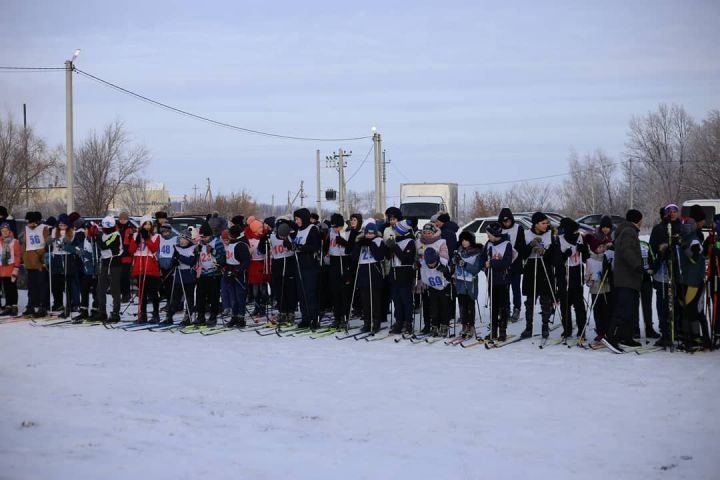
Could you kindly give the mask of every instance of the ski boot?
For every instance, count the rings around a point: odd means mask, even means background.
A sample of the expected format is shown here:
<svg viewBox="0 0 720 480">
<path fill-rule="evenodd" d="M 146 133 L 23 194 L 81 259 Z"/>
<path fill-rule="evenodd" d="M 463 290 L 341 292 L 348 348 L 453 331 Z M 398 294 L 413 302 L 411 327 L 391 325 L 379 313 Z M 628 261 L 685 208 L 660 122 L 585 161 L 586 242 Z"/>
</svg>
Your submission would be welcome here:
<svg viewBox="0 0 720 480">
<path fill-rule="evenodd" d="M 142 312 L 138 315 L 138 316 L 134 323 L 137 324 L 144 324 L 148 323 L 147 321 L 146 314 Z"/>
<path fill-rule="evenodd" d="M 206 323 L 207 327 L 216 327 L 217 325 L 217 318 L 215 315 L 211 315 L 207 320 Z"/>
<path fill-rule="evenodd" d="M 498 341 L 502 342 L 506 341 L 507 337 L 506 331 L 507 327 L 509 311 L 504 309 L 500 314 L 499 328 Z"/>
<path fill-rule="evenodd" d="M 431 332 L 432 334 L 433 329 L 432 325 L 428 323 L 427 322 L 421 331 L 422 334 L 429 335 Z"/>
<path fill-rule="evenodd" d="M 393 334 L 401 334 L 403 329 L 403 324 L 400 322 L 396 322 L 390 330 L 390 333 Z"/>
<path fill-rule="evenodd" d="M 533 333 L 533 324 L 532 320 L 527 320 L 526 318 L 526 327 L 523 331 L 520 336 L 524 339 L 532 337 Z"/>
<path fill-rule="evenodd" d="M 158 324 L 161 323 L 161 319 L 160 314 L 158 310 L 155 310 L 153 313 L 151 320 L 151 324 L 152 323 Z"/>
<path fill-rule="evenodd" d="M 545 339 L 549 337 L 549 322 L 547 321 L 543 321 L 542 324 L 541 336 Z"/>
<path fill-rule="evenodd" d="M 513 323 L 518 321 L 520 316 L 520 308 L 515 308 L 514 307 L 513 312 L 510 318 L 510 321 L 513 322 Z"/>
<path fill-rule="evenodd" d="M 182 327 L 187 327 L 191 325 L 192 325 L 192 321 L 190 315 L 186 313 L 185 314 L 182 320 L 179 324 L 179 327 L 184 328 Z"/>
<path fill-rule="evenodd" d="M 80 308 L 80 313 L 71 319 L 71 323 L 78 324 L 83 322 L 84 320 L 89 318 L 87 308 L 83 307 Z"/>
<path fill-rule="evenodd" d="M 168 310 L 166 313 L 166 318 L 162 321 L 158 322 L 160 326 L 168 326 L 173 324 L 174 323 L 173 318 L 173 314 L 175 313 L 171 311 L 173 310 Z"/>
<path fill-rule="evenodd" d="M 121 320 L 120 313 L 113 311 L 108 319 L 103 313 L 102 316 L 101 321 L 107 321 L 107 323 L 119 323 Z"/>
<path fill-rule="evenodd" d="M 17 306 L 6 306 L 6 307 L 1 310 L 3 311 L 0 311 L 0 316 L 17 316 L 18 311 Z"/>
<path fill-rule="evenodd" d="M 443 325 L 445 324 L 441 325 L 440 326 L 438 330 L 439 330 L 439 336 L 442 337 L 447 337 L 449 333 L 449 325 Z"/>
<path fill-rule="evenodd" d="M 33 316 L 35 312 L 33 308 L 29 306 L 27 306 L 25 310 L 24 310 L 22 314 L 24 317 L 28 317 Z"/>
<path fill-rule="evenodd" d="M 201 327 L 206 325 L 205 316 L 205 314 L 198 314 L 195 320 L 195 321 L 192 322 L 192 326 L 197 327 Z"/>
<path fill-rule="evenodd" d="M 412 335 L 414 332 L 414 326 L 412 322 L 409 322 L 405 324 L 403 329 L 403 333 L 407 335 Z"/>
<path fill-rule="evenodd" d="M 41 307 L 36 311 L 34 312 L 33 317 L 36 318 L 42 318 L 48 316 L 48 312 L 45 308 Z"/>
<path fill-rule="evenodd" d="M 645 331 L 645 335 L 646 339 L 657 339 L 661 338 L 661 335 L 656 331 L 654 329 L 652 325 L 646 325 Z"/>
</svg>

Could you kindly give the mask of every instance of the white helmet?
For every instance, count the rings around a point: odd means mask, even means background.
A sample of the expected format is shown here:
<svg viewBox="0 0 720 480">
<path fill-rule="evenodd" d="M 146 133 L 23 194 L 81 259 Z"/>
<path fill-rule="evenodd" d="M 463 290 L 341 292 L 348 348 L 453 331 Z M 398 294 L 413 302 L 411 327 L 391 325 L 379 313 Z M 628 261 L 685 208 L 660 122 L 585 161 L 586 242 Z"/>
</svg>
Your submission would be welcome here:
<svg viewBox="0 0 720 480">
<path fill-rule="evenodd" d="M 102 219 L 101 225 L 102 223 L 102 228 L 114 228 L 116 224 L 115 220 L 113 216 L 107 216 Z"/>
</svg>

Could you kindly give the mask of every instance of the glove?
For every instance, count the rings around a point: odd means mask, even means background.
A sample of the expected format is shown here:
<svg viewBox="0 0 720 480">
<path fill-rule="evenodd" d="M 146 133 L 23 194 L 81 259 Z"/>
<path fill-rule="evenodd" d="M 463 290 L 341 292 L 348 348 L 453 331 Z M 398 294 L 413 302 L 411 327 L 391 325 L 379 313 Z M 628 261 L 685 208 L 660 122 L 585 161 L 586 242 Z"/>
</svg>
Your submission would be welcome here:
<svg viewBox="0 0 720 480">
<path fill-rule="evenodd" d="M 346 239 L 339 235 L 336 238 L 336 243 L 339 245 L 344 247 L 348 245 L 348 243 Z"/>
<path fill-rule="evenodd" d="M 441 263 L 440 262 L 436 268 L 439 272 L 443 273 L 447 273 L 449 271 L 447 266 Z"/>
<path fill-rule="evenodd" d="M 286 237 L 283 241 L 283 245 L 286 250 L 292 250 L 293 248 L 293 243 L 287 238 Z"/>
<path fill-rule="evenodd" d="M 545 255 L 546 250 L 544 247 L 537 245 L 532 247 L 532 252 L 541 257 Z"/>
<path fill-rule="evenodd" d="M 667 243 L 663 243 L 659 245 L 658 250 L 660 253 L 664 253 L 667 249 L 668 248 L 668 244 Z"/>
<path fill-rule="evenodd" d="M 143 228 L 141 230 L 140 228 L 140 233 L 143 239 L 147 240 L 148 239 L 150 235 L 149 231 Z"/>
<path fill-rule="evenodd" d="M 541 244 L 541 239 L 538 237 L 537 237 L 530 241 L 528 245 L 531 247 L 535 247 Z"/>
<path fill-rule="evenodd" d="M 396 247 L 396 242 L 394 236 L 390 236 L 386 241 L 386 246 L 390 249 L 394 249 L 395 245 Z"/>
<path fill-rule="evenodd" d="M 179 254 L 176 250 L 172 258 L 172 266 L 175 267 L 179 266 L 180 264 Z"/>
</svg>

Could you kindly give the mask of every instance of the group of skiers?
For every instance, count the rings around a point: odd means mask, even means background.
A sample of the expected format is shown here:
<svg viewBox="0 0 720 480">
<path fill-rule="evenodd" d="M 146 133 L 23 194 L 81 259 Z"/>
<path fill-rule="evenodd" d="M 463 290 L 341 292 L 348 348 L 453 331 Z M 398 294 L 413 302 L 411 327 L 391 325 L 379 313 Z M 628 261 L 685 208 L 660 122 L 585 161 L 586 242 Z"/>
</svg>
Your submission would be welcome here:
<svg viewBox="0 0 720 480">
<path fill-rule="evenodd" d="M 711 346 L 716 329 L 718 260 L 717 217 L 707 241 L 701 231 L 706 220 L 702 208 L 694 205 L 687 220 L 681 219 L 676 204 L 664 207 L 647 243 L 638 239 L 643 216 L 638 210 L 627 211 L 626 220 L 616 228 L 606 215 L 594 233 L 581 235 L 579 223 L 565 217 L 555 229 L 543 212 L 535 212 L 526 231 L 506 207 L 486 230 L 489 242 L 477 245 L 473 232 L 461 231 L 445 212 L 420 227 L 394 207 L 387 208 L 384 219 L 364 219 L 357 213 L 347 219 L 336 213 L 324 221 L 304 207 L 287 217 L 259 219 L 237 215 L 228 222 L 215 213 L 200 226 L 175 234 L 164 211 L 142 217 L 135 228 L 125 213 L 96 222 L 84 220 L 76 213 L 43 220 L 41 212 L 27 212 L 25 230 L 19 234 L 6 209 L 0 206 L 0 275 L 5 306 L 0 315 L 17 315 L 17 275 L 22 263 L 27 273 L 28 303 L 23 315 L 45 317 L 49 310 L 69 315 L 76 310 L 73 321 L 119 322 L 123 303 L 131 302 L 131 281 L 136 285 L 138 323 L 172 324 L 175 313 L 185 312 L 180 325 L 216 325 L 222 308 L 230 318 L 226 326 L 245 327 L 248 302 L 254 303 L 253 316 L 268 315 L 271 306 L 278 310 L 272 320 L 278 324 L 293 323 L 299 306 L 301 328 L 318 328 L 323 311 L 330 314 L 333 328 L 344 328 L 353 314 L 363 319 L 363 331 L 378 332 L 391 313 L 395 320 L 390 332 L 412 334 L 417 310 L 423 319 L 422 333 L 446 337 L 451 321 L 458 317 L 464 338 L 474 336 L 480 296 L 478 275 L 485 275 L 491 320 L 488 338 L 506 341 L 508 321 L 519 321 L 524 296 L 525 328 L 520 337 L 532 337 L 535 311 L 539 303 L 542 337 L 547 338 L 558 309 L 564 337 L 586 338 L 589 310 L 594 318 L 595 341 L 605 339 L 615 345 L 639 346 L 641 306 L 646 338 L 656 338 L 659 346 L 674 344 Z M 654 291 L 660 334 L 653 327 L 652 296 Z M 112 306 L 108 314 L 106 291 L 111 294 Z M 585 300 L 585 287 L 589 287 L 590 300 Z M 166 300 L 163 316 L 160 299 Z"/>
</svg>

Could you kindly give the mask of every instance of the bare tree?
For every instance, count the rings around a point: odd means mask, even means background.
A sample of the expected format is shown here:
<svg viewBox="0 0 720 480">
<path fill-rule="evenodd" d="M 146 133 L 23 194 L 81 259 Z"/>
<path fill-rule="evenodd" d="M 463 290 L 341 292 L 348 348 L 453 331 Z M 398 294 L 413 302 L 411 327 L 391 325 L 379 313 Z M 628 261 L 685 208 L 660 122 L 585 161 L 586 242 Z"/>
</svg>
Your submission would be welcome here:
<svg viewBox="0 0 720 480">
<path fill-rule="evenodd" d="M 474 192 L 474 195 L 472 211 L 472 217 L 485 217 L 498 215 L 500 211 L 505 205 L 505 199 L 506 195 L 503 193 L 491 191 L 481 193 L 479 192 Z"/>
<path fill-rule="evenodd" d="M 88 137 L 80 146 L 75 155 L 76 167 L 76 199 L 79 207 L 83 213 L 90 215 L 104 215 L 124 184 L 143 170 L 149 161 L 149 154 L 144 146 L 132 145 L 123 124 L 116 121 L 106 127 L 100 136 L 94 131 L 90 133 Z"/>
<path fill-rule="evenodd" d="M 626 144 L 628 156 L 648 168 L 645 172 L 649 175 L 644 181 L 651 182 L 661 197 L 668 201 L 681 201 L 685 199 L 683 194 L 688 177 L 688 163 L 691 159 L 691 151 L 690 144 L 695 123 L 682 106 L 660 104 L 657 112 L 651 112 L 644 118 L 633 117 L 630 122 L 629 140 Z"/>
<path fill-rule="evenodd" d="M 691 180 L 687 185 L 686 191 L 692 196 L 704 198 L 720 198 L 720 110 L 712 110 L 707 117 L 695 131 L 692 140 L 692 149 L 694 161 L 691 171 Z"/>
<path fill-rule="evenodd" d="M 45 142 L 36 136 L 30 127 L 26 130 L 14 122 L 9 114 L 5 117 L 0 117 L 0 204 L 5 206 L 11 211 L 16 207 L 22 204 L 23 195 L 26 185 L 30 187 L 36 186 L 44 173 L 57 164 L 59 154 L 58 150 L 49 150 Z"/>
<path fill-rule="evenodd" d="M 243 189 L 239 192 L 234 192 L 227 195 L 223 194 L 219 194 L 214 197 L 212 202 L 201 199 L 194 201 L 188 202 L 185 209 L 187 214 L 205 214 L 217 211 L 221 215 L 227 218 L 240 214 L 245 216 L 254 215 L 259 213 L 258 205 L 247 191 Z"/>
<path fill-rule="evenodd" d="M 617 181 L 616 169 L 616 163 L 601 150 L 597 149 L 594 153 L 588 154 L 581 160 L 576 152 L 572 152 L 569 159 L 569 177 L 563 182 L 562 195 L 564 202 L 564 210 L 567 214 L 576 215 L 602 212 L 607 213 L 616 212 L 619 207 L 618 200 L 622 198 L 621 190 L 623 185 Z"/>
</svg>

